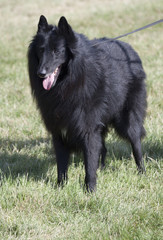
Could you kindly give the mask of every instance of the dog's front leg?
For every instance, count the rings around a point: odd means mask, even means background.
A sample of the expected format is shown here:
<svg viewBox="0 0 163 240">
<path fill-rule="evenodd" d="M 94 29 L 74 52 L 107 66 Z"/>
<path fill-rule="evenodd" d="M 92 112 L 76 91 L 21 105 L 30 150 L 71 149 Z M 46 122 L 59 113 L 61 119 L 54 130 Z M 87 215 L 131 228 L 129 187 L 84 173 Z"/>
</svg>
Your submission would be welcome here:
<svg viewBox="0 0 163 240">
<path fill-rule="evenodd" d="M 67 177 L 68 165 L 69 157 L 70 155 L 69 150 L 64 144 L 62 140 L 62 138 L 53 136 L 53 142 L 56 155 L 57 166 L 58 180 L 58 185 L 63 185 L 65 181 L 66 182 L 67 182 L 68 176 Z"/>
<path fill-rule="evenodd" d="M 86 173 L 85 180 L 86 187 L 88 192 L 92 192 L 95 191 L 96 187 L 96 174 L 101 151 L 102 145 L 102 139 L 100 133 L 90 132 L 85 135 L 84 144 L 84 157 L 85 169 Z"/>
</svg>

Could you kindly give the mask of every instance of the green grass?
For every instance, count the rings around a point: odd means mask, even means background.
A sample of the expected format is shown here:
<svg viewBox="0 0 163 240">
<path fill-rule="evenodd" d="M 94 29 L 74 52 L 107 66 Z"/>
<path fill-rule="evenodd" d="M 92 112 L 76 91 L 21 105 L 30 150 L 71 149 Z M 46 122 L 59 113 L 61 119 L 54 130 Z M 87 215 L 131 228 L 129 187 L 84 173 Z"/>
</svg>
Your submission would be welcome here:
<svg viewBox="0 0 163 240">
<path fill-rule="evenodd" d="M 162 24 L 127 37 L 122 40 L 130 43 L 138 52 L 142 59 L 147 76 L 148 104 L 148 110 L 145 125 L 147 135 L 143 142 L 143 150 L 147 174 L 142 176 L 138 176 L 130 147 L 124 142 L 118 139 L 113 132 L 108 134 L 107 143 L 108 152 L 107 157 L 107 165 L 104 171 L 98 171 L 98 181 L 96 194 L 88 194 L 83 190 L 84 176 L 84 168 L 82 160 L 79 156 L 73 157 L 69 169 L 69 183 L 62 189 L 56 187 L 56 164 L 52 148 L 51 139 L 46 132 L 31 96 L 27 71 L 26 51 L 29 43 L 36 30 L 39 16 L 44 13 L 51 23 L 57 23 L 60 16 L 65 15 L 76 31 L 86 34 L 89 38 L 105 36 L 114 37 L 135 29 L 162 18 L 163 5 L 161 0 L 142 1 L 116 0 L 85 0 L 81 1 L 65 0 L 46 1 L 40 0 L 33 1 L 7 0 L 0 0 L 0 36 L 0 144 L 0 240 L 21 240 L 28 239 L 32 240 L 75 239 L 145 240 L 163 240 L 163 186 L 162 165 L 163 155 L 163 73 L 162 67 L 163 53 L 163 37 Z"/>
</svg>

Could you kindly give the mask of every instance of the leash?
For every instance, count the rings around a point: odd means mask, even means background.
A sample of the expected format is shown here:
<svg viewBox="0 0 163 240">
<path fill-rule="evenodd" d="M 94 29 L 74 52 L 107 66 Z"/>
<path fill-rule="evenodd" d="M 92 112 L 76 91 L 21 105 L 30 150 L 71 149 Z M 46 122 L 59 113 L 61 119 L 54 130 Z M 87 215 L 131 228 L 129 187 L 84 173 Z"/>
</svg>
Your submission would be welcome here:
<svg viewBox="0 0 163 240">
<path fill-rule="evenodd" d="M 132 34 L 142 30 L 146 29 L 162 22 L 163 22 L 163 19 L 161 19 L 159 20 L 154 22 L 150 24 L 146 25 L 143 27 L 137 29 L 133 31 L 129 32 L 125 34 L 123 34 L 117 37 L 108 39 L 101 42 L 99 42 L 93 45 L 94 46 L 98 45 L 105 42 L 119 39 Z"/>
</svg>

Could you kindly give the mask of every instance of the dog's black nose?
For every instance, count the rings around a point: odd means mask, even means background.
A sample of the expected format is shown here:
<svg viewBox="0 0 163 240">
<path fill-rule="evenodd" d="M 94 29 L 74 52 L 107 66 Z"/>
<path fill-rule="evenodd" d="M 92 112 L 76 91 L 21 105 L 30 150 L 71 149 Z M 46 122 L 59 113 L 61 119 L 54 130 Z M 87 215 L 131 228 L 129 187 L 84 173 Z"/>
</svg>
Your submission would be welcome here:
<svg viewBox="0 0 163 240">
<path fill-rule="evenodd" d="M 44 69 L 42 70 L 40 72 L 40 69 L 37 73 L 37 75 L 41 78 L 45 78 L 46 76 L 46 70 Z"/>
</svg>

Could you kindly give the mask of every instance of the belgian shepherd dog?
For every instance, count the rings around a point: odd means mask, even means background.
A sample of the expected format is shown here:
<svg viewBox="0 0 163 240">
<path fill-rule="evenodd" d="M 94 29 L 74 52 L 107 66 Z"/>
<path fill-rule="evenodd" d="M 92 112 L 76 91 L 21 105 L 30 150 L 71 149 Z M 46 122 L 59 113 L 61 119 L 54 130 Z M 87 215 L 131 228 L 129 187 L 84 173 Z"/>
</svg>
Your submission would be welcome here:
<svg viewBox="0 0 163 240">
<path fill-rule="evenodd" d="M 68 164 L 70 153 L 79 151 L 83 153 L 85 169 L 85 182 L 87 190 L 91 192 L 96 189 L 96 172 L 100 161 L 102 167 L 104 167 L 106 154 L 105 139 L 109 127 L 113 127 L 120 136 L 130 142 L 137 167 L 139 172 L 145 172 L 142 156 L 141 143 L 141 138 L 146 134 L 143 126 L 146 110 L 146 91 L 145 80 L 146 76 L 140 59 L 138 55 L 129 44 L 121 41 L 104 38 L 89 40 L 87 37 L 72 30 L 65 17 L 61 17 L 57 26 L 49 25 L 45 16 L 40 16 L 37 33 L 33 38 L 29 46 L 28 53 L 28 66 L 30 82 L 32 93 L 36 101 L 46 127 L 52 136 L 56 157 L 58 177 L 58 184 L 62 185 L 67 178 Z"/>
</svg>

